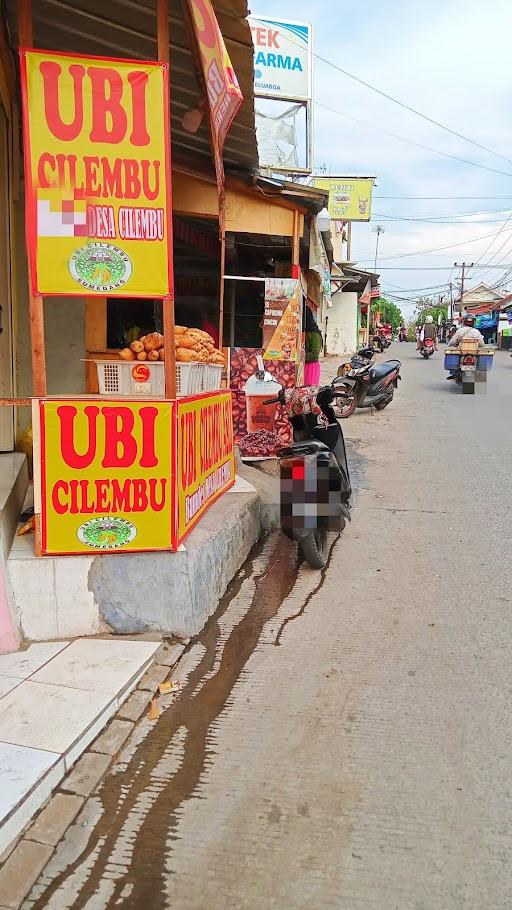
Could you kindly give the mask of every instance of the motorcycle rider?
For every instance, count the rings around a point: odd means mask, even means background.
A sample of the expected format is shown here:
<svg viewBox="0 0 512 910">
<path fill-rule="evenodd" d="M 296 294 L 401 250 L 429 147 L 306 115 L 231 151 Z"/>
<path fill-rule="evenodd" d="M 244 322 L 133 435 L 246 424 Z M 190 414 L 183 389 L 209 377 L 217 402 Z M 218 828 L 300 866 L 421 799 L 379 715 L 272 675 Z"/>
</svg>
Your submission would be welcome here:
<svg viewBox="0 0 512 910">
<path fill-rule="evenodd" d="M 479 330 L 475 328 L 475 323 L 476 319 L 474 315 L 466 313 L 463 318 L 463 324 L 450 339 L 450 348 L 458 347 L 463 338 L 470 340 L 477 340 L 479 348 L 485 348 L 485 342 L 483 337 Z"/>
<path fill-rule="evenodd" d="M 437 329 L 434 323 L 433 317 L 430 315 L 426 315 L 425 322 L 420 331 L 417 342 L 417 350 L 421 350 L 424 340 L 431 339 L 434 343 L 434 347 L 437 352 L 438 348 L 438 344 Z"/>
<path fill-rule="evenodd" d="M 463 324 L 455 333 L 451 338 L 449 342 L 449 347 L 454 348 L 459 347 L 461 342 L 464 338 L 468 340 L 477 340 L 479 349 L 485 349 L 485 342 L 483 337 L 479 330 L 475 328 L 475 315 L 466 313 L 463 318 Z M 454 369 L 446 379 L 454 379 L 458 373 Z"/>
</svg>

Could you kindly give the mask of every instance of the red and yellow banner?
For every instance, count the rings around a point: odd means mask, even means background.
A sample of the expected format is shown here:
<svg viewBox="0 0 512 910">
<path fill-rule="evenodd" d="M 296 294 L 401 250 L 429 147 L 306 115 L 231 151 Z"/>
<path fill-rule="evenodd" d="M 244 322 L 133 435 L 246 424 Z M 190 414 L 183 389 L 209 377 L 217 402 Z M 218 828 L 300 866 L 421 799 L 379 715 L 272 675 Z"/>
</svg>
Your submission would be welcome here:
<svg viewBox="0 0 512 910">
<path fill-rule="evenodd" d="M 181 542 L 211 504 L 235 482 L 235 470 L 233 440 L 232 398 L 230 392 L 219 392 L 177 401 L 177 545 Z"/>
<path fill-rule="evenodd" d="M 173 402 L 153 401 L 47 399 L 40 403 L 42 549 L 45 554 L 62 554 L 162 550 L 171 549 L 174 505 L 172 443 Z"/>
<path fill-rule="evenodd" d="M 223 148 L 228 131 L 243 101 L 243 97 L 233 68 L 210 0 L 188 0 L 193 25 L 204 77 L 208 98 L 212 143 L 219 195 L 222 199 L 224 189 Z"/>
<path fill-rule="evenodd" d="M 172 295 L 172 254 L 169 146 L 168 70 L 167 64 L 77 56 L 32 50 L 20 50 L 23 101 L 27 236 L 32 290 L 34 294 L 164 298 Z"/>
<path fill-rule="evenodd" d="M 204 513 L 235 481 L 231 392 L 215 392 L 178 401 L 110 399 L 45 399 L 34 404 L 34 422 L 39 445 L 36 449 L 35 492 L 36 510 L 41 512 L 41 548 L 44 555 L 92 554 L 176 549 Z"/>
</svg>

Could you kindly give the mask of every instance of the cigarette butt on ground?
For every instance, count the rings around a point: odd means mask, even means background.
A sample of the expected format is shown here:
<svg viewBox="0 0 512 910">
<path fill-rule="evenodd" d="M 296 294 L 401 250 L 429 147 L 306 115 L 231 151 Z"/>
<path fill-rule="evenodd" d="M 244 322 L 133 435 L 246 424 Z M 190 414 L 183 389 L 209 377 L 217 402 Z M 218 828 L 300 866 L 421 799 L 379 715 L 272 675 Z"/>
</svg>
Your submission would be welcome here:
<svg viewBox="0 0 512 910">
<path fill-rule="evenodd" d="M 150 720 L 154 720 L 158 719 L 159 713 L 159 708 L 157 700 L 153 699 L 150 704 L 149 717 Z"/>
</svg>

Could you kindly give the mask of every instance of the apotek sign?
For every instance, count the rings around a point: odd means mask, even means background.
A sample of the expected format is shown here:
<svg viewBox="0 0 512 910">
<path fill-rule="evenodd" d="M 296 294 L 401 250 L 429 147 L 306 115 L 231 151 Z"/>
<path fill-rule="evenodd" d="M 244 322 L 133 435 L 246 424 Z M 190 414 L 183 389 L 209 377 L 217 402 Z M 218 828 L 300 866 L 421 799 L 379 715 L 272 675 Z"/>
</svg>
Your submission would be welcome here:
<svg viewBox="0 0 512 910">
<path fill-rule="evenodd" d="M 249 16 L 255 51 L 254 56 L 255 81 L 254 86 L 255 95 L 272 98 L 293 99 L 308 101 L 311 97 L 311 59 L 312 55 L 311 36 L 311 25 L 307 23 L 289 21 L 273 18 Z"/>
<path fill-rule="evenodd" d="M 172 295 L 168 82 L 168 67 L 164 64 L 75 56 L 35 50 L 20 50 L 24 120 L 27 234 L 32 292 L 47 295 L 89 295 L 160 298 Z"/>
</svg>

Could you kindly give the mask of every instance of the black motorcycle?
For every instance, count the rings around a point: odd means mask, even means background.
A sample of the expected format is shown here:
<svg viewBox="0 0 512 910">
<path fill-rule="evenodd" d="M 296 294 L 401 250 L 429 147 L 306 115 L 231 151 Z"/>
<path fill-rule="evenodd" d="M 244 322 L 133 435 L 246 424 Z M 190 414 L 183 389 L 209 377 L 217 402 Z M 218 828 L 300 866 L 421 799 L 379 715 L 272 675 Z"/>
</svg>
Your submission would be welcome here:
<svg viewBox="0 0 512 910">
<path fill-rule="evenodd" d="M 349 504 L 351 493 L 351 485 L 343 434 L 333 409 L 332 404 L 336 396 L 335 381 L 333 385 L 311 391 L 319 413 L 308 412 L 308 407 L 300 414 L 295 412 L 293 398 L 294 390 L 282 390 L 277 399 L 284 406 L 293 430 L 293 444 L 279 450 L 281 485 L 281 526 L 284 534 L 293 540 L 298 540 L 304 558 L 313 569 L 321 569 L 325 567 L 328 557 L 328 531 L 341 533 L 350 517 Z M 275 403 L 275 398 L 267 403 Z"/>
<path fill-rule="evenodd" d="M 378 410 L 382 410 L 390 404 L 392 400 L 400 378 L 401 361 L 391 360 L 383 363 L 375 364 L 367 361 L 353 367 L 351 371 L 335 380 L 336 386 L 336 403 L 340 417 L 346 418 L 352 415 L 357 407 L 365 408 L 374 407 Z"/>
</svg>

